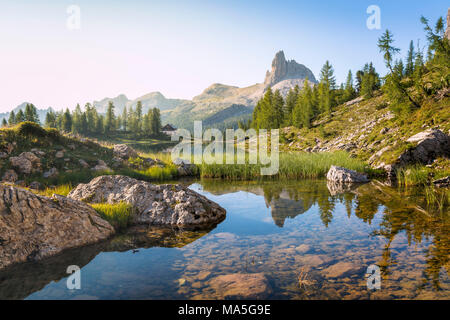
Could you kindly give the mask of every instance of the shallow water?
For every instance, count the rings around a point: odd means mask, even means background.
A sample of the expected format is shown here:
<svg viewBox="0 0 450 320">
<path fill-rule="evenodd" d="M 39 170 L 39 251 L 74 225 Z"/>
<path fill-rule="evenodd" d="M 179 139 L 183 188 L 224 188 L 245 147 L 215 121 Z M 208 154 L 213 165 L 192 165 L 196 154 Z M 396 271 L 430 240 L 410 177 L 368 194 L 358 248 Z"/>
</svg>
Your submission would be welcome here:
<svg viewBox="0 0 450 320">
<path fill-rule="evenodd" d="M 0 298 L 19 299 L 214 299 L 227 297 L 211 285 L 211 280 L 218 276 L 239 273 L 264 273 L 272 290 L 267 299 L 450 299 L 449 263 L 450 245 L 450 224 L 449 213 L 426 204 L 423 190 L 413 189 L 406 191 L 388 187 L 376 182 L 343 190 L 324 181 L 251 182 L 207 181 L 193 182 L 190 187 L 227 209 L 227 217 L 222 223 L 206 230 L 180 230 L 140 227 L 100 244 L 72 250 L 38 263 L 28 263 L 15 266 L 0 272 Z M 381 267 L 381 290 L 368 290 L 365 275 L 369 266 L 374 264 Z M 68 290 L 66 268 L 70 265 L 81 266 L 81 290 Z M 303 281 L 299 283 L 300 274 Z"/>
</svg>

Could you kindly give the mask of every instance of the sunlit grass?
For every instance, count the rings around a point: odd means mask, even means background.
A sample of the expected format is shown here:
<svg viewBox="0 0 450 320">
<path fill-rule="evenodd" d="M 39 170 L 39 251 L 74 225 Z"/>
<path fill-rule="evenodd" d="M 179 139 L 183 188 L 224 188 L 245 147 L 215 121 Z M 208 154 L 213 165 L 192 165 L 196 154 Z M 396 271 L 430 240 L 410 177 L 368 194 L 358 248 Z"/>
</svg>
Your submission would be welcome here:
<svg viewBox="0 0 450 320">
<path fill-rule="evenodd" d="M 297 179 L 304 178 L 313 178 L 324 177 L 332 165 L 340 166 L 360 172 L 372 172 L 368 166 L 362 161 L 352 157 L 347 153 L 343 151 L 338 152 L 322 153 L 309 153 L 303 152 L 279 153 L 279 170 L 277 174 L 270 177 L 281 178 Z M 204 161 L 200 166 L 200 172 L 202 177 L 211 178 L 220 178 L 234 180 L 247 180 L 261 177 L 261 164 L 249 164 L 247 159 L 246 164 L 206 164 Z"/>
<path fill-rule="evenodd" d="M 63 196 L 67 196 L 69 193 L 73 188 L 71 184 L 64 184 L 51 188 L 46 188 L 45 190 L 37 191 L 35 192 L 38 194 L 45 196 L 50 197 L 54 194 L 62 195 Z"/>
<path fill-rule="evenodd" d="M 130 204 L 123 202 L 115 204 L 102 203 L 96 204 L 90 204 L 99 214 L 102 218 L 106 220 L 117 230 L 121 230 L 129 226 L 132 220 L 133 208 Z"/>
</svg>

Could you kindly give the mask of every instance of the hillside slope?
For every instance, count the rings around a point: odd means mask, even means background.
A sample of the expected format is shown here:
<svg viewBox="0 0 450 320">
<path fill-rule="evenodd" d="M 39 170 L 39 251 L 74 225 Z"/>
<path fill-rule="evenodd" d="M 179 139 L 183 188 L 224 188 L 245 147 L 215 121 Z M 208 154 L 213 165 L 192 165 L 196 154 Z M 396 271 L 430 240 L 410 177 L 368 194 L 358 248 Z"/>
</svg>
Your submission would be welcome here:
<svg viewBox="0 0 450 320">
<path fill-rule="evenodd" d="M 291 127 L 281 129 L 283 142 L 281 150 L 301 150 L 311 152 L 345 150 L 357 157 L 367 161 L 374 167 L 380 167 L 385 164 L 389 164 L 396 160 L 401 153 L 413 145 L 406 141 L 412 136 L 427 129 L 438 129 L 447 134 L 450 134 L 450 97 L 446 96 L 442 98 L 430 98 L 425 101 L 420 109 L 405 117 L 398 117 L 390 110 L 387 98 L 379 92 L 376 97 L 365 100 L 359 98 L 337 107 L 330 115 L 321 115 L 312 125 L 311 129 L 298 129 Z"/>
</svg>

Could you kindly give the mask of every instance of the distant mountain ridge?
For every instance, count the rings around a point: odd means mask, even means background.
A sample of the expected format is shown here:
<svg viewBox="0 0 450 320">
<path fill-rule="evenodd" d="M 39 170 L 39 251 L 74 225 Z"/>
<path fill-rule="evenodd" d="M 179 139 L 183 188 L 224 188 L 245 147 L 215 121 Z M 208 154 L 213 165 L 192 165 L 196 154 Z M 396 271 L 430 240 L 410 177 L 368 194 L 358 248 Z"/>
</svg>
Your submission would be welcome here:
<svg viewBox="0 0 450 320">
<path fill-rule="evenodd" d="M 242 88 L 218 83 L 213 84 L 191 100 L 181 99 L 169 99 L 159 92 L 150 92 L 131 101 L 124 93 L 112 98 L 107 97 L 92 103 L 100 114 L 106 113 L 109 102 L 113 102 L 116 115 L 121 115 L 125 107 L 135 109 L 137 102 L 141 101 L 144 114 L 151 108 L 158 107 L 161 111 L 163 123 L 171 123 L 178 127 L 192 128 L 194 120 L 212 120 L 216 123 L 232 120 L 247 119 L 253 108 L 269 86 L 274 90 L 280 90 L 282 95 L 286 96 L 289 90 L 297 85 L 302 88 L 306 77 L 311 84 L 317 82 L 311 70 L 293 60 L 287 61 L 283 51 L 278 51 L 272 61 L 271 70 L 266 72 L 264 82 Z M 46 113 L 49 109 L 39 110 L 39 115 L 42 123 L 44 122 Z M 8 117 L 10 113 L 0 114 L 0 122 L 3 117 Z M 25 107 L 26 102 L 18 106 L 15 111 Z"/>
<path fill-rule="evenodd" d="M 47 112 L 51 111 L 55 111 L 50 107 L 46 109 L 37 109 L 38 116 L 41 123 L 42 125 L 45 121 L 45 119 Z M 28 102 L 23 102 L 12 110 L 16 115 L 19 111 L 20 110 L 25 111 L 26 105 L 31 103 Z M 0 113 L 0 124 L 5 118 L 7 122 L 8 121 L 10 114 L 10 112 L 6 112 L 4 113 Z"/>
</svg>

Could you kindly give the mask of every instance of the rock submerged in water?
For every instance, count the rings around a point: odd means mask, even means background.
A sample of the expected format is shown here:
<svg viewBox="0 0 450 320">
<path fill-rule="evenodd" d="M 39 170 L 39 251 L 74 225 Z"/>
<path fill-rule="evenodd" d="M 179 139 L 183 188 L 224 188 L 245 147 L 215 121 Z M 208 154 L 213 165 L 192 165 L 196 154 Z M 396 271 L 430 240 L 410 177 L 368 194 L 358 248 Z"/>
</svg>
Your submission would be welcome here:
<svg viewBox="0 0 450 320">
<path fill-rule="evenodd" d="M 51 198 L 40 196 L 23 189 L 0 184 L 0 269 L 12 264 L 28 261 L 36 261 L 56 254 L 66 249 L 88 245 L 106 239 L 114 233 L 113 227 L 106 221 L 100 218 L 94 209 L 84 203 L 61 196 L 55 195 Z"/>
<path fill-rule="evenodd" d="M 225 219 L 226 211 L 222 207 L 194 191 L 180 185 L 173 185 L 167 184 L 159 185 L 155 185 L 148 182 L 137 180 L 126 176 L 116 175 L 108 175 L 95 178 L 89 184 L 81 184 L 69 193 L 68 197 L 74 199 L 92 203 L 101 203 L 105 202 L 110 204 L 124 202 L 131 204 L 135 210 L 133 221 L 136 224 L 166 225 L 179 226 L 199 226 L 218 223 Z"/>
<path fill-rule="evenodd" d="M 327 174 L 327 180 L 330 181 L 342 183 L 365 183 L 369 181 L 367 175 L 348 169 L 341 167 L 335 166 L 331 166 Z"/>
<path fill-rule="evenodd" d="M 265 299 L 273 292 L 266 277 L 263 273 L 257 273 L 247 274 L 237 273 L 235 274 L 222 275 L 214 278 L 210 281 L 210 285 L 216 292 L 219 299 Z"/>
</svg>

